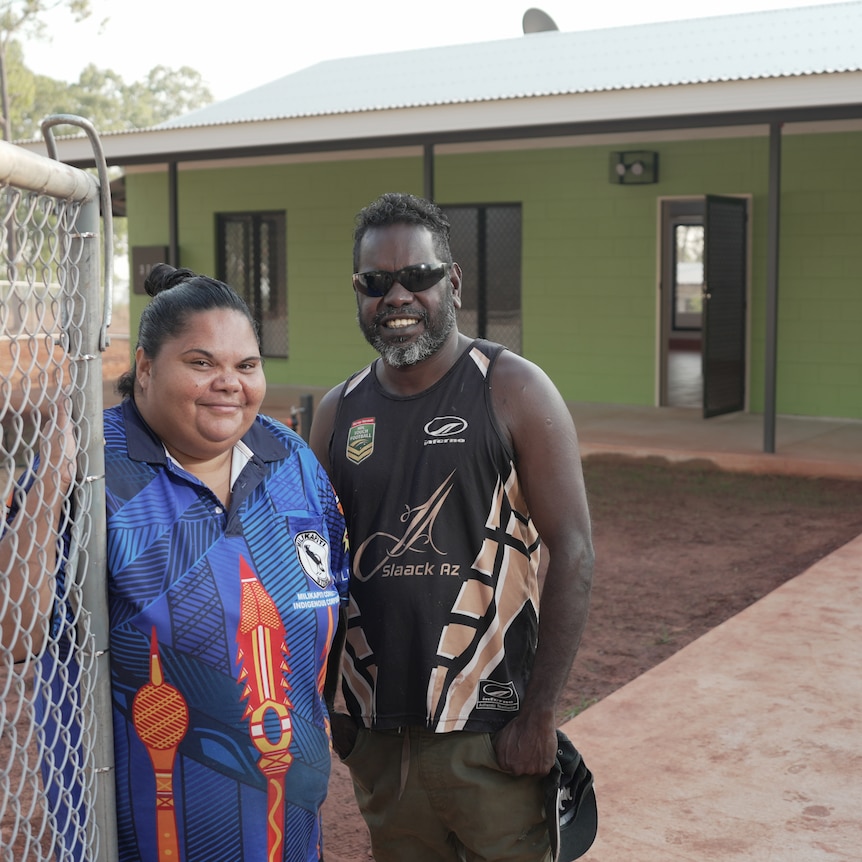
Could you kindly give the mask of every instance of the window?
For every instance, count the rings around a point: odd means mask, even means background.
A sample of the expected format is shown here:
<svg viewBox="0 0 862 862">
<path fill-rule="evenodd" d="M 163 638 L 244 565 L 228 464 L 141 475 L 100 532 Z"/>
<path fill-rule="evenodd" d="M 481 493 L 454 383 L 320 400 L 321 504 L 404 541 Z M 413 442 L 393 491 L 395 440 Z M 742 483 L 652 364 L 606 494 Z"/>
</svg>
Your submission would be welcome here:
<svg viewBox="0 0 862 862">
<path fill-rule="evenodd" d="M 443 206 L 451 224 L 450 246 L 454 260 L 460 264 L 463 272 L 462 307 L 458 313 L 458 329 L 471 337 L 480 337 L 501 343 L 514 352 L 521 354 L 522 346 L 521 292 L 521 206 L 517 204 Z"/>
<path fill-rule="evenodd" d="M 217 214 L 218 277 L 233 287 L 247 302 L 260 331 L 262 355 L 270 357 L 288 357 L 287 289 L 286 276 L 286 217 L 284 212 L 261 212 Z"/>
<path fill-rule="evenodd" d="M 700 331 L 702 327 L 702 318 L 704 254 L 704 228 L 702 223 L 696 224 L 686 222 L 674 224 L 674 261 L 672 327 L 674 331 Z"/>
</svg>

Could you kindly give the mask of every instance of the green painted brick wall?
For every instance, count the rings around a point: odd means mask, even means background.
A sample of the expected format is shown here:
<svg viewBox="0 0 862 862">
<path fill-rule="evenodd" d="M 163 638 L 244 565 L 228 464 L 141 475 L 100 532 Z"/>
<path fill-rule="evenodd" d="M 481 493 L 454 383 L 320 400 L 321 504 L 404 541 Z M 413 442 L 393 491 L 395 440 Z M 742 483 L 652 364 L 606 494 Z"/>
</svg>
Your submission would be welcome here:
<svg viewBox="0 0 862 862">
<path fill-rule="evenodd" d="M 523 207 L 523 345 L 525 355 L 542 366 L 569 400 L 653 405 L 656 391 L 658 230 L 660 198 L 718 194 L 751 196 L 751 259 L 749 393 L 751 410 L 763 409 L 766 289 L 768 138 L 758 137 L 652 143 L 637 140 L 615 145 L 438 155 L 435 164 L 436 199 L 443 204 L 517 202 Z M 289 360 L 268 360 L 267 373 L 270 381 L 317 387 L 331 386 L 373 357 L 355 324 L 355 306 L 349 284 L 354 213 L 384 190 L 422 191 L 422 162 L 418 156 L 271 166 L 181 171 L 179 224 L 181 264 L 207 272 L 215 270 L 215 212 L 277 209 L 287 211 Z M 862 418 L 862 167 L 858 158 L 862 132 L 784 136 L 783 147 L 779 320 L 778 411 L 784 413 Z M 128 176 L 131 245 L 167 244 L 167 175 L 144 172 Z M 645 149 L 659 152 L 659 183 L 640 186 L 618 186 L 607 181 L 609 152 L 622 149 Z"/>
</svg>

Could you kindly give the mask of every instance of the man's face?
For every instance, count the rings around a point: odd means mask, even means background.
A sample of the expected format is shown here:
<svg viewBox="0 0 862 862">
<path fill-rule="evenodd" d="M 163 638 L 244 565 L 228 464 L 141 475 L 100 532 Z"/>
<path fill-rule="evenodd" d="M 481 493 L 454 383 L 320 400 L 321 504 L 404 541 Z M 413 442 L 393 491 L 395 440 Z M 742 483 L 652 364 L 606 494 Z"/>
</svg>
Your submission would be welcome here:
<svg viewBox="0 0 862 862">
<path fill-rule="evenodd" d="M 356 289 L 358 323 L 367 341 L 377 350 L 388 365 L 399 368 L 419 363 L 436 353 L 455 330 L 455 309 L 460 307 L 460 270 L 454 264 L 433 287 L 413 294 L 396 280 L 383 297 L 366 296 Z M 380 270 L 395 272 L 412 265 L 445 263 L 435 253 L 432 234 L 425 227 L 403 224 L 397 224 L 386 227 L 369 229 L 361 241 L 358 273 Z"/>
</svg>

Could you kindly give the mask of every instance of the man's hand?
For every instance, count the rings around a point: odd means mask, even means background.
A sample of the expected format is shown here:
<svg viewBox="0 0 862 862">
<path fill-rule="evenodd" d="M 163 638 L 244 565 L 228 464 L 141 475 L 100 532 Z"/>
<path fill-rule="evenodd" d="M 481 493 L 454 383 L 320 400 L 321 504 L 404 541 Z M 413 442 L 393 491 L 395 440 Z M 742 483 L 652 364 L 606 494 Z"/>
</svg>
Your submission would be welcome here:
<svg viewBox="0 0 862 862">
<path fill-rule="evenodd" d="M 553 714 L 535 717 L 522 713 L 504 727 L 494 738 L 494 745 L 498 761 L 502 768 L 516 775 L 547 775 L 553 766 L 557 747 L 556 727 Z"/>
</svg>

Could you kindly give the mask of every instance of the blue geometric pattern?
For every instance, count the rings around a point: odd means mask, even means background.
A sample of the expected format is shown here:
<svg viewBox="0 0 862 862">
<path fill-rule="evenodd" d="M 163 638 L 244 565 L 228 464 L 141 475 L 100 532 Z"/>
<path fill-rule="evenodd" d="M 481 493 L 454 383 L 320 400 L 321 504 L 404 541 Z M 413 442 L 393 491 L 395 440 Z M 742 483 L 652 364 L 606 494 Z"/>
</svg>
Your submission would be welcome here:
<svg viewBox="0 0 862 862">
<path fill-rule="evenodd" d="M 243 440 L 254 454 L 237 481 L 227 513 L 209 489 L 170 460 L 129 400 L 105 413 L 109 591 L 120 862 L 158 862 L 155 770 L 136 723 L 136 695 L 151 682 L 151 641 L 155 632 L 163 681 L 180 696 L 188 717 L 171 772 L 177 837 L 182 862 L 267 862 L 267 778 L 259 767 L 260 754 L 251 737 L 246 684 L 239 673 L 253 667 L 253 656 L 239 654 L 241 565 L 255 577 L 278 611 L 287 651 L 275 644 L 273 655 L 286 657 L 282 671 L 290 711 L 292 760 L 284 777 L 284 862 L 318 862 L 321 845 L 319 810 L 326 793 L 330 760 L 325 710 L 318 688 L 340 606 L 346 602 L 348 563 L 343 519 L 329 481 L 303 440 L 280 424 L 261 416 Z M 320 537 L 311 550 L 328 547 L 331 583 L 321 585 L 305 572 L 294 541 L 307 530 Z M 275 713 L 270 711 L 261 719 L 270 736 Z"/>
</svg>

